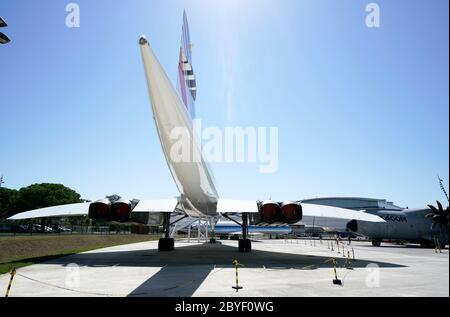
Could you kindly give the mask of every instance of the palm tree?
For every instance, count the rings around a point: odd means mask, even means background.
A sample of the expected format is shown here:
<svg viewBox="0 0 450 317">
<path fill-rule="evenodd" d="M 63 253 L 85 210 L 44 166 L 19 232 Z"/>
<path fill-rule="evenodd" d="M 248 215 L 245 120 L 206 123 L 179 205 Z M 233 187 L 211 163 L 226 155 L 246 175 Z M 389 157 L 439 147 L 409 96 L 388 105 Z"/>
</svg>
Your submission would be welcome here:
<svg viewBox="0 0 450 317">
<path fill-rule="evenodd" d="M 432 211 L 424 216 L 427 218 L 432 218 L 433 221 L 431 226 L 431 230 L 433 230 L 438 224 L 440 231 L 440 238 L 442 235 L 442 229 L 446 228 L 447 231 L 449 228 L 449 209 L 448 205 L 445 211 L 442 205 L 438 200 L 437 203 L 438 208 L 432 205 L 428 205 L 428 206 L 431 210 Z M 437 242 L 439 245 L 439 240 Z"/>
</svg>

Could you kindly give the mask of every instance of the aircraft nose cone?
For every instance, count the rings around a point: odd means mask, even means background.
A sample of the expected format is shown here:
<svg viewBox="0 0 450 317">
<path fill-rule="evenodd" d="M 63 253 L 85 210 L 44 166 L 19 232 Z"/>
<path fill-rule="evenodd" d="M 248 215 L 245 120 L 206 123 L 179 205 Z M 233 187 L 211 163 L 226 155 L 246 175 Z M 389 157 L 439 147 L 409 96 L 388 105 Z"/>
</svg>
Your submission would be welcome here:
<svg viewBox="0 0 450 317">
<path fill-rule="evenodd" d="M 144 45 L 148 43 L 148 42 L 145 36 L 141 36 L 139 40 L 139 44 L 142 45 Z"/>
</svg>

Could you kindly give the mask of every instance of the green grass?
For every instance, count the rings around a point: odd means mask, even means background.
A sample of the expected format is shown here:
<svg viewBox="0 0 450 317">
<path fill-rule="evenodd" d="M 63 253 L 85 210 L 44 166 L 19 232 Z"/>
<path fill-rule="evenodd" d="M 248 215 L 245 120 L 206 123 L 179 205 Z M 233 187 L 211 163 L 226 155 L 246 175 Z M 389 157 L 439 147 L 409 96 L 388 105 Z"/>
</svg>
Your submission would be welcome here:
<svg viewBox="0 0 450 317">
<path fill-rule="evenodd" d="M 10 262 L 6 263 L 0 263 L 0 274 L 3 274 L 11 272 L 13 268 L 17 268 L 16 269 L 34 264 L 47 261 L 64 256 L 70 255 L 81 252 L 88 251 L 90 250 L 82 250 L 78 251 L 70 252 L 58 254 L 46 256 L 32 258 L 15 261 Z"/>
<path fill-rule="evenodd" d="M 0 274 L 8 273 L 14 268 L 18 268 L 50 260 L 61 257 L 106 247 L 155 240 L 159 238 L 158 236 L 140 235 L 70 235 L 64 236 L 52 235 L 9 237 L 0 237 Z"/>
</svg>

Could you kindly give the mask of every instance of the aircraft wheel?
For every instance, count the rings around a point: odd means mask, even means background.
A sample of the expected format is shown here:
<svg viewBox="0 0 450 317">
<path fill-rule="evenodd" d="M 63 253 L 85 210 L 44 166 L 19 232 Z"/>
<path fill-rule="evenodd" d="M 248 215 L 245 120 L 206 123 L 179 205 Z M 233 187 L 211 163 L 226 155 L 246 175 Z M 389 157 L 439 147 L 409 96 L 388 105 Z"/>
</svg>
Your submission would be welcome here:
<svg viewBox="0 0 450 317">
<path fill-rule="evenodd" d="M 216 239 L 215 238 L 211 238 L 210 240 L 210 244 L 215 244 L 216 243 Z"/>
<path fill-rule="evenodd" d="M 251 252 L 251 240 L 249 239 L 239 239 L 239 252 Z"/>
<path fill-rule="evenodd" d="M 435 247 L 434 243 L 430 242 L 421 242 L 420 245 L 422 248 L 435 248 Z"/>
<path fill-rule="evenodd" d="M 251 252 L 251 240 L 249 239 L 247 239 L 245 240 L 246 248 L 245 252 Z"/>
<path fill-rule="evenodd" d="M 174 239 L 172 238 L 160 238 L 159 240 L 158 247 L 158 251 L 163 252 L 169 251 L 173 251 L 174 249 Z"/>
<path fill-rule="evenodd" d="M 381 241 L 379 240 L 373 240 L 372 242 L 372 246 L 376 247 L 380 247 L 381 245 Z"/>
</svg>

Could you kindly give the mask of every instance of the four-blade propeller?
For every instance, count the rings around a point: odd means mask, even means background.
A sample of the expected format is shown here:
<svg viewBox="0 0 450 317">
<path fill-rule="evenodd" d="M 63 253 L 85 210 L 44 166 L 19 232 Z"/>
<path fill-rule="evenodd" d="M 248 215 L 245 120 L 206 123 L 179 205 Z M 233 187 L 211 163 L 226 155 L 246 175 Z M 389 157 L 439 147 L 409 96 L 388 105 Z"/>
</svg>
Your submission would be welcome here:
<svg viewBox="0 0 450 317">
<path fill-rule="evenodd" d="M 6 44 L 10 42 L 10 40 L 6 35 L 1 32 L 0 33 L 0 44 Z M 0 27 L 7 27 L 7 23 L 1 18 L 3 17 L 0 17 Z"/>
<path fill-rule="evenodd" d="M 436 207 L 432 205 L 428 205 L 428 206 L 431 210 L 431 212 L 425 215 L 427 216 L 424 217 L 431 218 L 432 218 L 433 222 L 431 227 L 432 229 L 437 225 L 439 225 L 441 229 L 444 228 L 448 229 L 449 227 L 449 207 L 448 207 L 444 210 L 443 206 L 442 205 L 438 200 L 437 202 L 437 209 Z"/>
</svg>

